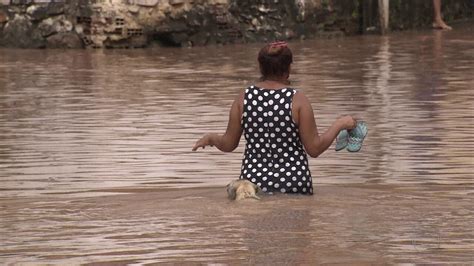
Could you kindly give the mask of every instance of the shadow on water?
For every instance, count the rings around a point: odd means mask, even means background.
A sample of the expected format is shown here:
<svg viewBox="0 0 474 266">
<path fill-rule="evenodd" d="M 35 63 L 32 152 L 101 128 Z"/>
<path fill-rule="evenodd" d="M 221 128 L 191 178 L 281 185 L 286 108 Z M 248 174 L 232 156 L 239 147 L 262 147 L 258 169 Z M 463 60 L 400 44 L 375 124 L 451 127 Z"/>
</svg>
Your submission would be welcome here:
<svg viewBox="0 0 474 266">
<path fill-rule="evenodd" d="M 250 203 L 233 204 L 225 201 L 222 187 L 239 174 L 243 144 L 233 153 L 224 154 L 211 149 L 194 153 L 190 151 L 195 141 L 205 132 L 225 130 L 230 105 L 238 91 L 259 78 L 256 57 L 260 44 L 184 49 L 123 50 L 104 51 L 0 50 L 0 203 L 2 246 L 0 261 L 9 262 L 105 263 L 114 261 L 151 263 L 188 261 L 266 264 L 274 260 L 282 263 L 417 262 L 473 262 L 473 171 L 474 145 L 471 139 L 474 132 L 474 43 L 472 26 L 468 25 L 449 32 L 439 31 L 395 33 L 386 37 L 368 36 L 333 40 L 296 42 L 289 44 L 295 55 L 291 85 L 300 89 L 311 99 L 320 131 L 326 129 L 334 119 L 343 114 L 352 114 L 367 121 L 370 133 L 359 154 L 327 151 L 321 158 L 310 160 L 316 191 L 315 197 L 267 197 L 257 205 Z"/>
</svg>

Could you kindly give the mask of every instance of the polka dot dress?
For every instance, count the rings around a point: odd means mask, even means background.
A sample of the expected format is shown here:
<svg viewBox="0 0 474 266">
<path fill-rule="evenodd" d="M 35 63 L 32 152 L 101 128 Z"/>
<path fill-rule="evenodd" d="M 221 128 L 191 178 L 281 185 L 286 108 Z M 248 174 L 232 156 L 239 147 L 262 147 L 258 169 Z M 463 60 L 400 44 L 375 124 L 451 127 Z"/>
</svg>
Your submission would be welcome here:
<svg viewBox="0 0 474 266">
<path fill-rule="evenodd" d="M 246 145 L 241 172 L 240 179 L 247 179 L 256 184 L 265 192 L 275 192 L 309 194 L 313 193 L 311 176 L 306 153 L 300 140 L 298 128 L 292 118 L 292 99 L 297 90 L 286 88 L 277 90 L 263 89 L 251 85 L 245 92 L 244 105 L 241 124 L 243 128 L 246 141 Z"/>
</svg>

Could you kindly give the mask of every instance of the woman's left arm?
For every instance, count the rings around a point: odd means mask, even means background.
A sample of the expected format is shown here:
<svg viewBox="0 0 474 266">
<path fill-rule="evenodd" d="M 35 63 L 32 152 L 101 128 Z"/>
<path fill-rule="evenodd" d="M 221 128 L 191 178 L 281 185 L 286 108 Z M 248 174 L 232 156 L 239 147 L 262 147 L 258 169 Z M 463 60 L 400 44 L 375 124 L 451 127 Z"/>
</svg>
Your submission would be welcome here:
<svg viewBox="0 0 474 266">
<path fill-rule="evenodd" d="M 231 152 L 236 149 L 239 143 L 242 134 L 241 119 L 241 104 L 243 97 L 243 89 L 236 98 L 233 103 L 229 115 L 229 120 L 226 132 L 222 135 L 214 133 L 210 133 L 206 134 L 200 139 L 196 143 L 192 149 L 194 151 L 201 147 L 204 148 L 207 146 L 216 146 L 220 150 L 224 152 Z"/>
</svg>

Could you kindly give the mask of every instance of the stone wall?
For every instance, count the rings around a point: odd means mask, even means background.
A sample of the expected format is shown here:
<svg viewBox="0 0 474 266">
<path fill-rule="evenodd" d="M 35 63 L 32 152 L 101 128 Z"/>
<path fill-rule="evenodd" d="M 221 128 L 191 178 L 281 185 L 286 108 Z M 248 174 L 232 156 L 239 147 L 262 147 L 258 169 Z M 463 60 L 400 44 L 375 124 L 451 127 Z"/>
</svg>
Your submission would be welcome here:
<svg viewBox="0 0 474 266">
<path fill-rule="evenodd" d="M 352 9 L 356 7 L 353 0 L 334 1 L 312 0 L 97 0 L 93 1 L 79 0 L 64 1 L 60 0 L 0 0 L 0 45 L 10 47 L 35 48 L 56 48 L 60 47 L 73 48 L 83 47 L 102 48 L 130 48 L 143 47 L 155 44 L 171 46 L 189 46 L 275 40 L 312 37 L 326 31 L 330 31 L 340 35 L 344 33 L 351 34 L 357 30 L 357 18 L 351 17 Z"/>
<path fill-rule="evenodd" d="M 33 4 L 33 1 L 21 0 L 0 0 L 0 45 L 9 47 L 32 48 L 58 47 L 71 48 L 79 48 L 84 47 L 83 43 L 79 36 L 75 31 L 75 17 L 78 7 L 87 8 L 86 4 L 79 1 L 68 1 L 68 5 L 61 1 L 54 1 L 36 0 Z"/>
<path fill-rule="evenodd" d="M 231 43 L 311 38 L 316 37 L 332 37 L 358 33 L 369 27 L 376 28 L 376 0 L 196 0 L 0 0 L 0 45 L 9 47 L 38 48 L 135 48 L 153 45 L 178 46 L 196 46 Z M 427 24 L 425 20 L 415 23 L 408 23 L 412 10 L 419 10 L 429 20 L 432 15 L 430 0 L 391 0 L 391 16 L 393 28 L 405 28 Z M 472 17 L 472 12 L 463 11 L 469 4 L 471 0 L 458 0 L 456 1 L 444 1 L 448 17 Z"/>
</svg>

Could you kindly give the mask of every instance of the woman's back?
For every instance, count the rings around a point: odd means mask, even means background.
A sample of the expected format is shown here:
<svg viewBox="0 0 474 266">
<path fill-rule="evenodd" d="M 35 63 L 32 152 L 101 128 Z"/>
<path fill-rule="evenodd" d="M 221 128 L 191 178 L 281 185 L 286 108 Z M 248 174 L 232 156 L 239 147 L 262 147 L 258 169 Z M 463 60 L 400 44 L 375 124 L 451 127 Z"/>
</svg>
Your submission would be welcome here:
<svg viewBox="0 0 474 266">
<path fill-rule="evenodd" d="M 307 155 L 317 157 L 327 150 L 341 129 L 351 129 L 355 127 L 355 120 L 349 116 L 342 117 L 336 120 L 326 132 L 320 135 L 317 128 L 311 104 L 305 95 L 285 86 L 289 83 L 290 66 L 292 62 L 292 54 L 286 42 L 273 42 L 262 48 L 258 55 L 259 66 L 262 77 L 260 83 L 241 91 L 232 104 L 229 114 L 229 120 L 226 132 L 222 135 L 211 133 L 206 134 L 196 142 L 192 150 L 196 150 L 201 147 L 216 146 L 220 151 L 229 152 L 236 150 L 243 132 L 247 141 L 241 170 L 240 179 L 247 179 L 261 188 L 265 192 L 277 191 L 287 193 L 313 194 L 311 174 L 308 165 Z"/>
<path fill-rule="evenodd" d="M 286 193 L 312 194 L 312 180 L 308 165 L 307 156 L 300 139 L 298 125 L 293 121 L 292 110 L 293 97 L 297 91 L 291 88 L 273 89 L 266 89 L 253 86 L 246 89 L 243 102 L 242 119 L 241 123 L 247 143 L 244 155 L 240 179 L 247 179 L 256 184 L 264 191 L 270 192 L 275 191 Z"/>
</svg>

